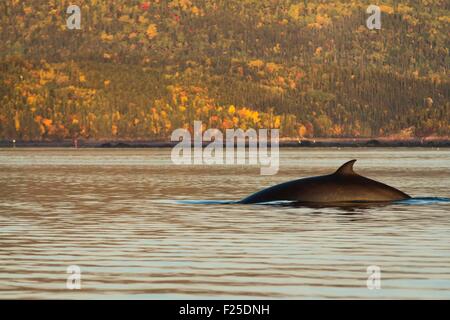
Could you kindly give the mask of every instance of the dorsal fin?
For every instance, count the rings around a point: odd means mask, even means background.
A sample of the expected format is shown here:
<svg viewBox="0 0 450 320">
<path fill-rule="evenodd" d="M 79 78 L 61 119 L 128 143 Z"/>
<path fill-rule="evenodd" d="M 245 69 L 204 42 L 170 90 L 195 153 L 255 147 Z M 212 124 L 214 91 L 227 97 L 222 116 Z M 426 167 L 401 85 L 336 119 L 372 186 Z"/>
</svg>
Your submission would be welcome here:
<svg viewBox="0 0 450 320">
<path fill-rule="evenodd" d="M 338 168 L 334 174 L 341 175 L 355 175 L 357 174 L 353 171 L 353 167 L 354 163 L 358 160 L 354 159 L 344 163 L 339 169 Z"/>
</svg>

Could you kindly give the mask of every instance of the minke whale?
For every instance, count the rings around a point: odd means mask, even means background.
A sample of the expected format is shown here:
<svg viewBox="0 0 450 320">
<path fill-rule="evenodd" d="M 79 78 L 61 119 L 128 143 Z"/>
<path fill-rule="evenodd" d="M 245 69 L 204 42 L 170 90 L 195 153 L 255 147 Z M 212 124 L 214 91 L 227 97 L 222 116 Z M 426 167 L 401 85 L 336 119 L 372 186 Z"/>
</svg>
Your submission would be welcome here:
<svg viewBox="0 0 450 320">
<path fill-rule="evenodd" d="M 374 180 L 365 177 L 358 174 L 353 171 L 353 166 L 356 160 L 351 160 L 342 165 L 336 172 L 328 175 L 304 178 L 283 183 L 264 189 L 249 196 L 239 201 L 239 203 L 246 204 L 260 203 L 278 201 L 291 201 L 299 203 L 317 203 L 322 204 L 327 203 L 360 202 L 387 202 L 412 198 L 409 195 L 395 188 Z"/>
</svg>

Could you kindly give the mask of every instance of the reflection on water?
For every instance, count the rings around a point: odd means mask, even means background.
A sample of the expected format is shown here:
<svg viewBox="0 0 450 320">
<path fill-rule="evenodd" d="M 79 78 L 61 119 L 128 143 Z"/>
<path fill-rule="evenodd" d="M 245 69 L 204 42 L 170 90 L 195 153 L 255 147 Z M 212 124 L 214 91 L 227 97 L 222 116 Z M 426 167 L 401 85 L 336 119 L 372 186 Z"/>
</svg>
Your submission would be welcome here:
<svg viewBox="0 0 450 320">
<path fill-rule="evenodd" d="M 275 176 L 260 176 L 257 166 L 173 166 L 170 161 L 170 149 L 120 150 L 3 150 L 0 154 L 0 298 L 356 298 L 450 298 L 450 236 L 449 199 L 450 150 L 415 149 L 281 149 L 280 172 Z M 415 199 L 384 205 L 315 207 L 284 205 L 240 205 L 233 202 L 264 187 L 299 177 L 330 173 L 347 160 L 357 158 L 355 171 L 389 184 L 411 195 Z M 82 290 L 66 290 L 66 267 L 77 264 L 82 270 Z M 370 290 L 366 288 L 367 266 L 378 265 L 382 273 L 381 290 Z"/>
</svg>

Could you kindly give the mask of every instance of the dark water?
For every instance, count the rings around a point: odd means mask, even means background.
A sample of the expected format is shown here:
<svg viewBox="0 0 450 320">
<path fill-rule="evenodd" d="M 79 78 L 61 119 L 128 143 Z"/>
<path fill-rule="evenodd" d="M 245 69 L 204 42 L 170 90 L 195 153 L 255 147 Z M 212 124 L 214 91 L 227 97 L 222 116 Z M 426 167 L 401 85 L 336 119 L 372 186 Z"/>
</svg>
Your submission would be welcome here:
<svg viewBox="0 0 450 320">
<path fill-rule="evenodd" d="M 408 149 L 282 149 L 280 171 L 276 176 L 260 176 L 257 166 L 174 166 L 170 160 L 170 149 L 134 150 L 4 150 L 0 151 L 0 298 L 323 298 L 450 298 L 450 150 Z M 231 203 L 263 187 L 295 178 L 330 173 L 346 161 L 354 158 L 359 159 L 354 168 L 357 172 L 392 185 L 412 195 L 414 199 L 381 206 L 310 208 L 282 204 L 264 205 L 242 205 Z M 66 289 L 67 270 L 68 265 L 79 265 L 82 273 L 81 291 Z M 381 290 L 367 289 L 367 266 L 381 267 Z"/>
</svg>

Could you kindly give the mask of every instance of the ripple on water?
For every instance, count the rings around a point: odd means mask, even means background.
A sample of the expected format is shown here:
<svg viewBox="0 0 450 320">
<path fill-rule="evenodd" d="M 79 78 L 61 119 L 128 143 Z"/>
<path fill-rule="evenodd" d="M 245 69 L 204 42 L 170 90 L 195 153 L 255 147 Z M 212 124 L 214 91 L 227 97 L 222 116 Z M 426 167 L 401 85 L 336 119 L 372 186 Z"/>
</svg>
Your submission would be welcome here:
<svg viewBox="0 0 450 320">
<path fill-rule="evenodd" d="M 43 150 L 0 151 L 0 298 L 328 298 L 450 298 L 450 221 L 448 217 L 450 181 L 444 178 L 449 176 L 450 151 L 365 149 L 339 150 L 282 150 L 280 173 L 275 176 L 259 176 L 258 168 L 221 166 L 215 167 L 179 167 L 170 165 L 170 150 Z M 269 205 L 241 205 L 233 202 L 263 187 L 297 177 L 326 173 L 347 159 L 360 158 L 357 170 L 412 194 L 414 198 L 385 205 L 317 207 L 294 206 L 288 203 L 273 203 Z M 82 272 L 82 289 L 78 293 L 65 289 L 68 265 L 80 265 Z M 367 290 L 367 266 L 379 265 L 382 272 L 382 290 Z"/>
</svg>

